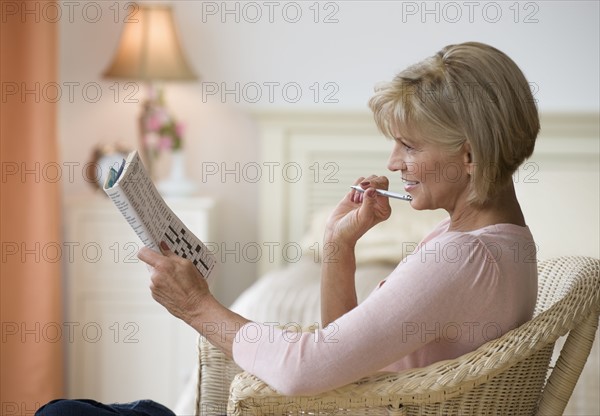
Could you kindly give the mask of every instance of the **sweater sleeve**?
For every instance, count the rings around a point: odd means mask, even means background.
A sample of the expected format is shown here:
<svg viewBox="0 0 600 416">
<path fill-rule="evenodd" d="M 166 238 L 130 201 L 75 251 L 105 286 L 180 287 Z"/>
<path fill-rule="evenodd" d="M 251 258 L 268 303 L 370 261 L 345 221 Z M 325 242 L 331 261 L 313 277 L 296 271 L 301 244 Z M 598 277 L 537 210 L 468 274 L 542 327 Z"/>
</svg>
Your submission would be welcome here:
<svg viewBox="0 0 600 416">
<path fill-rule="evenodd" d="M 324 328 L 312 333 L 300 333 L 279 329 L 275 323 L 247 323 L 237 333 L 233 348 L 233 358 L 240 367 L 258 377 L 281 393 L 288 395 L 311 395 L 339 387 L 388 367 L 409 354 L 433 344 L 431 350 L 446 351 L 442 344 L 444 337 L 452 337 L 451 349 L 458 343 L 467 342 L 472 350 L 487 340 L 469 331 L 462 331 L 457 336 L 456 329 L 481 327 L 485 322 L 473 325 L 474 316 L 481 320 L 492 320 L 502 314 L 502 305 L 496 307 L 493 300 L 496 285 L 501 281 L 497 262 L 490 260 L 489 252 L 480 239 L 460 236 L 449 245 L 434 239 L 421 245 L 418 251 L 403 260 L 382 285 L 362 303 Z"/>
</svg>

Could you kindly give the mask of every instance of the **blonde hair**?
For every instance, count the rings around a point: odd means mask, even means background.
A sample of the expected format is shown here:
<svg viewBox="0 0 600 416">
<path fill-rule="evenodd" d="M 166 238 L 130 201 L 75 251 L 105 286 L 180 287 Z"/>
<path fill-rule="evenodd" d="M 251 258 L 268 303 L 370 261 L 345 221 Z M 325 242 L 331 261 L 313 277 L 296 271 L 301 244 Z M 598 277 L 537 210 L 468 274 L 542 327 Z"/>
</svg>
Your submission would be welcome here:
<svg viewBox="0 0 600 416">
<path fill-rule="evenodd" d="M 483 205 L 512 180 L 512 175 L 523 161 L 533 153 L 536 138 L 540 128 L 537 107 L 526 78 L 516 64 L 504 53 L 488 45 L 473 42 L 447 46 L 435 55 L 405 69 L 390 82 L 379 85 L 369 103 L 379 128 L 384 135 L 393 138 L 398 134 L 409 137 L 418 136 L 424 140 L 441 146 L 449 152 L 456 152 L 468 141 L 474 168 L 471 176 L 469 202 Z"/>
</svg>

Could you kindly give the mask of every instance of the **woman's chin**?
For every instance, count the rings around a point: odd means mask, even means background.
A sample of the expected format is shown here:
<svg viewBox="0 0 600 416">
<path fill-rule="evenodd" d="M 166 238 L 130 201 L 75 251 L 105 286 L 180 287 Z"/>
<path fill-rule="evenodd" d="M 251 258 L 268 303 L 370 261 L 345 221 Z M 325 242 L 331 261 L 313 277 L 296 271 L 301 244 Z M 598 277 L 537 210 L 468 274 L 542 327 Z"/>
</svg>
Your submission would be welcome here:
<svg viewBox="0 0 600 416">
<path fill-rule="evenodd" d="M 427 203 L 427 201 L 424 201 L 423 198 L 419 198 L 418 196 L 412 195 L 412 199 L 410 202 L 411 207 L 416 210 L 427 210 L 436 209 L 436 207 L 432 207 L 430 203 Z"/>
</svg>

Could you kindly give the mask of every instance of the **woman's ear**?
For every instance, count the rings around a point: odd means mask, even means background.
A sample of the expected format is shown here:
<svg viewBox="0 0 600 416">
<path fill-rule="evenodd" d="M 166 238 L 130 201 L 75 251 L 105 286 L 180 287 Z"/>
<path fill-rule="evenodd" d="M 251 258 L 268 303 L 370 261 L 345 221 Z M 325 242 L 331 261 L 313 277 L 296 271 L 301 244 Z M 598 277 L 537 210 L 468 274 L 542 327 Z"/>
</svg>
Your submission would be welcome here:
<svg viewBox="0 0 600 416">
<path fill-rule="evenodd" d="M 469 142 L 465 141 L 463 145 L 463 159 L 465 167 L 466 170 L 468 175 L 472 175 L 472 174 L 474 170 L 474 165 L 472 155 L 471 147 Z"/>
</svg>

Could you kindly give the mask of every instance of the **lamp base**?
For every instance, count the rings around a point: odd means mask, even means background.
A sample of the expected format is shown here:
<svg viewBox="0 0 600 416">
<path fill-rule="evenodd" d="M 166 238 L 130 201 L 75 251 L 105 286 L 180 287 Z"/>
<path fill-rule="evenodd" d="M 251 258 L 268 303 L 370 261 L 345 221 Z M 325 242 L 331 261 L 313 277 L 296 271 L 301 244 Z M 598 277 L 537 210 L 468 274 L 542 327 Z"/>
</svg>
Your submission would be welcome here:
<svg viewBox="0 0 600 416">
<path fill-rule="evenodd" d="M 197 187 L 196 183 L 189 179 L 185 174 L 184 155 L 182 151 L 174 151 L 171 156 L 171 169 L 168 177 L 158 183 L 157 188 L 163 196 L 172 197 L 182 197 L 194 195 L 197 191 Z"/>
<path fill-rule="evenodd" d="M 197 192 L 197 187 L 195 183 L 191 181 L 187 180 L 186 182 L 176 181 L 166 181 L 162 181 L 156 186 L 161 194 L 166 197 L 187 197 L 195 195 Z"/>
</svg>

